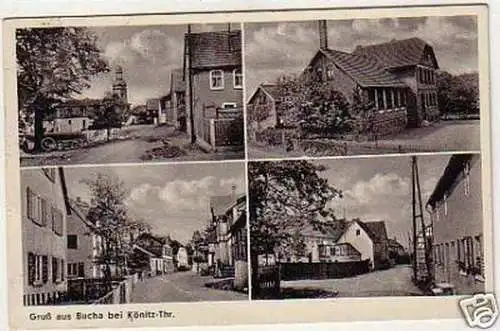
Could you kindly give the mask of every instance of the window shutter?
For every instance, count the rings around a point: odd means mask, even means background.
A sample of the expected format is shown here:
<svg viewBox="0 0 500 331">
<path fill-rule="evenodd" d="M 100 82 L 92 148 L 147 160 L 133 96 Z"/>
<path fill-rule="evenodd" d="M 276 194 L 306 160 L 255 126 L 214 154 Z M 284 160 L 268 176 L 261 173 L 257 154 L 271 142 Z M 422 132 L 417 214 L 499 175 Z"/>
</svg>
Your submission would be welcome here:
<svg viewBox="0 0 500 331">
<path fill-rule="evenodd" d="M 30 252 L 29 254 L 28 252 L 28 283 L 32 286 L 35 280 L 36 267 L 35 265 L 36 263 L 34 254 Z"/>
<path fill-rule="evenodd" d="M 65 260 L 63 259 L 61 259 L 61 281 L 64 281 L 65 279 Z"/>
<path fill-rule="evenodd" d="M 31 191 L 30 187 L 27 187 L 26 190 L 26 195 L 27 211 L 27 215 L 29 219 L 32 219 L 33 217 L 33 213 L 32 209 L 33 207 L 33 203 L 31 199 Z"/>
<path fill-rule="evenodd" d="M 42 281 L 43 283 L 47 283 L 48 281 L 48 256 L 44 256 L 46 255 L 42 256 Z"/>
<path fill-rule="evenodd" d="M 58 272 L 58 259 L 54 257 L 52 259 L 52 280 L 54 284 L 57 280 Z"/>
</svg>

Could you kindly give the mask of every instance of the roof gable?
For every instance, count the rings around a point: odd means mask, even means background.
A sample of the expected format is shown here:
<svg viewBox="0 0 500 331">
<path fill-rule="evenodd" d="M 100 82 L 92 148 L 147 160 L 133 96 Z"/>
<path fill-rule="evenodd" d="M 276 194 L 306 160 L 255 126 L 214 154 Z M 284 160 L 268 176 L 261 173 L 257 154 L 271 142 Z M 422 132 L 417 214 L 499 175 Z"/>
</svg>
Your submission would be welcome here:
<svg viewBox="0 0 500 331">
<path fill-rule="evenodd" d="M 221 31 L 213 32 L 193 33 L 185 35 L 185 44 L 190 46 L 191 60 L 191 67 L 194 69 L 206 69 L 229 66 L 236 67 L 241 67 L 242 63 L 241 48 L 241 30 L 234 30 L 232 31 Z"/>
<path fill-rule="evenodd" d="M 393 40 L 389 42 L 378 44 L 363 46 L 357 46 L 353 53 L 359 55 L 363 55 L 374 58 L 382 65 L 387 68 L 397 68 L 401 67 L 414 66 L 423 62 L 425 52 L 432 52 L 433 60 L 436 68 L 439 68 L 431 46 L 421 39 L 416 37 L 400 40 Z"/>
<path fill-rule="evenodd" d="M 255 90 L 254 92 L 249 99 L 248 103 L 252 103 L 255 97 L 261 92 L 265 94 L 274 101 L 277 99 L 278 89 L 277 85 L 272 83 L 261 83 Z"/>
<path fill-rule="evenodd" d="M 348 53 L 330 49 L 320 49 L 311 63 L 318 60 L 320 54 L 324 55 L 328 60 L 333 62 L 338 68 L 352 79 L 358 84 L 363 87 L 376 87 L 380 86 L 401 87 L 406 87 L 406 84 L 400 80 L 394 75 L 385 69 L 382 65 L 372 58 L 362 55 Z"/>
</svg>

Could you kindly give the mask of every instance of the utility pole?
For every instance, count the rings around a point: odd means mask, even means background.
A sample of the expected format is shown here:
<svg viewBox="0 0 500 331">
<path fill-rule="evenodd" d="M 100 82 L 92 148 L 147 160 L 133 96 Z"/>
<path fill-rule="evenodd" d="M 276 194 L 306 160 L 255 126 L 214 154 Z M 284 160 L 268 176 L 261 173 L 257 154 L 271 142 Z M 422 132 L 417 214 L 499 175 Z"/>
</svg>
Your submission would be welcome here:
<svg viewBox="0 0 500 331">
<path fill-rule="evenodd" d="M 413 278 L 415 283 L 417 280 L 417 233 L 416 210 L 416 203 L 415 180 L 415 174 L 416 156 L 412 156 L 412 222 L 413 236 L 412 240 L 413 248 Z"/>
<path fill-rule="evenodd" d="M 196 135 L 194 125 L 194 109 L 193 111 L 194 105 L 193 99 L 192 76 L 192 55 L 191 28 L 191 24 L 188 24 L 187 29 L 188 29 L 187 36 L 187 44 L 188 74 L 189 96 L 189 112 L 191 132 L 191 143 L 194 144 L 196 143 Z"/>
</svg>

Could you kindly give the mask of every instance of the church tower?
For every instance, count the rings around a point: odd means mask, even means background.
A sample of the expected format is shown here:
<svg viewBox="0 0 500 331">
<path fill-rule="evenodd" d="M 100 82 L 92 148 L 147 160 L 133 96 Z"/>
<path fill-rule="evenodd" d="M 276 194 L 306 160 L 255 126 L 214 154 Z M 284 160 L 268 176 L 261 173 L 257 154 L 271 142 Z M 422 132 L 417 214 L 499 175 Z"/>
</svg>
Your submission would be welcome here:
<svg viewBox="0 0 500 331">
<path fill-rule="evenodd" d="M 127 84 L 123 78 L 123 70 L 121 66 L 117 66 L 115 70 L 115 77 L 113 83 L 112 90 L 113 88 L 113 94 L 115 94 L 119 96 L 122 102 L 126 104 L 128 104 L 127 88 Z"/>
</svg>

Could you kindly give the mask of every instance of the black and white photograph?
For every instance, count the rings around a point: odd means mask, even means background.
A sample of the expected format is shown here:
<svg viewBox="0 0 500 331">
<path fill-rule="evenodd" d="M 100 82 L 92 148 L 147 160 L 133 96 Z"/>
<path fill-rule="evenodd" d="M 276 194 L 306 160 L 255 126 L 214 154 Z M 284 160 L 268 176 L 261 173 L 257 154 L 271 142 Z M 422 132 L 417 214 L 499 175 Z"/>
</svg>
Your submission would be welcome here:
<svg viewBox="0 0 500 331">
<path fill-rule="evenodd" d="M 481 189 L 481 165 L 480 154 L 459 153 L 455 154 L 392 156 L 364 158 L 270 161 L 249 162 L 249 200 L 251 259 L 252 299 L 281 299 L 359 297 L 464 295 L 484 292 L 485 273 Z"/>
<path fill-rule="evenodd" d="M 211 164 L 158 164 L 146 166 L 84 167 L 47 167 L 22 170 L 22 225 L 24 306 L 52 305 L 74 305 L 248 300 L 248 277 L 245 167 L 242 162 Z"/>
<path fill-rule="evenodd" d="M 125 163 L 147 161 L 244 159 L 243 96 L 243 81 L 241 47 L 241 23 L 183 25 L 27 28 L 16 30 L 17 91 L 18 96 L 20 161 L 22 166 L 81 164 Z"/>
<path fill-rule="evenodd" d="M 480 151 L 480 121 L 477 16 L 430 16 L 418 17 L 252 23 L 245 24 L 245 62 L 248 156 L 252 159 L 310 156 L 334 156 L 368 154 L 474 151 Z"/>
</svg>

